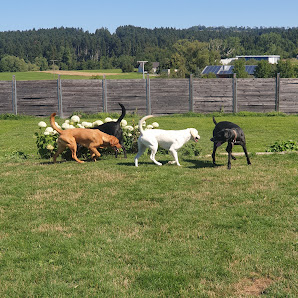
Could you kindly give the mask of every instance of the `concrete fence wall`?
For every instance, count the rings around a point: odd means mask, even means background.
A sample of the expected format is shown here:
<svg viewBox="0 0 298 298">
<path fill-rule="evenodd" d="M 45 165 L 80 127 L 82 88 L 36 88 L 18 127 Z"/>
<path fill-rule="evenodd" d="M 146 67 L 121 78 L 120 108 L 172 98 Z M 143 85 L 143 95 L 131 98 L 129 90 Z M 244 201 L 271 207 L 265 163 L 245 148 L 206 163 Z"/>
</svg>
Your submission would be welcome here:
<svg viewBox="0 0 298 298">
<path fill-rule="evenodd" d="M 216 79 L 196 79 L 191 76 L 189 79 L 152 79 L 148 77 L 144 80 L 66 80 L 36 81 L 16 81 L 13 77 L 13 81 L 0 81 L 0 113 L 8 113 L 47 116 L 53 112 L 57 112 L 62 117 L 66 117 L 75 112 L 82 112 L 91 113 L 119 111 L 118 101 L 124 104 L 128 112 L 136 112 L 140 114 L 160 114 L 185 113 L 189 111 L 202 113 L 219 112 L 235 112 L 244 111 L 263 112 L 278 111 L 288 113 L 298 113 L 298 79 L 282 79 L 278 77 L 274 79 L 258 79 L 254 78 L 242 79 L 234 78 Z"/>
</svg>

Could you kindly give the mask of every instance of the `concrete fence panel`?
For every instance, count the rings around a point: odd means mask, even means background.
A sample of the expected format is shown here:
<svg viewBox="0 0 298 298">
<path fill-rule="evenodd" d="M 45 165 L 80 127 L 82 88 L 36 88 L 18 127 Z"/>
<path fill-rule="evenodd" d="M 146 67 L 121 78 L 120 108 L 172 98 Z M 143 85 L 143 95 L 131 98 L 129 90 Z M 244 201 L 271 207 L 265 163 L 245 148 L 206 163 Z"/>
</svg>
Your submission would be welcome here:
<svg viewBox="0 0 298 298">
<path fill-rule="evenodd" d="M 282 78 L 284 79 L 280 79 L 280 89 L 279 108 L 281 112 L 288 113 L 298 113 L 298 78 L 294 79 L 290 79 Z"/>
<path fill-rule="evenodd" d="M 232 79 L 209 79 L 211 80 L 203 79 L 193 79 L 193 94 L 194 108 L 194 112 L 203 113 L 218 112 L 222 111 L 227 112 L 232 112 L 233 93 L 232 86 Z"/>
<path fill-rule="evenodd" d="M 16 81 L 17 106 L 18 106 L 17 110 L 19 114 L 33 115 L 38 116 L 47 116 L 53 112 L 56 112 L 58 107 L 57 102 L 57 81 Z"/>
<path fill-rule="evenodd" d="M 12 83 L 11 81 L 0 81 L 0 113 L 13 113 L 13 106 Z"/>
<path fill-rule="evenodd" d="M 264 112 L 269 112 L 275 110 L 275 102 L 276 96 L 275 79 L 253 79 L 237 79 L 237 91 L 238 111 Z"/>
<path fill-rule="evenodd" d="M 185 113 L 189 111 L 189 79 L 166 79 L 162 80 L 156 79 L 151 79 L 150 82 L 150 88 L 151 104 L 152 114 L 162 114 L 181 113 Z"/>
<path fill-rule="evenodd" d="M 217 79 L 199 79 L 191 77 L 187 79 L 150 79 L 148 75 L 146 80 L 70 80 L 34 81 L 9 81 L 0 81 L 0 113 L 8 113 L 47 116 L 54 111 L 63 117 L 67 117 L 74 112 L 96 113 L 103 112 L 121 112 L 118 102 L 124 104 L 128 112 L 136 112 L 141 115 L 148 114 L 161 114 L 184 113 L 191 111 L 200 113 L 221 112 L 238 112 L 242 111 L 263 112 L 278 111 L 288 113 L 298 113 L 298 79 L 280 79 L 278 75 L 276 79 L 258 79 L 254 78 L 242 79 L 233 78 Z"/>
<path fill-rule="evenodd" d="M 121 108 L 118 104 L 119 102 L 123 104 L 128 112 L 133 113 L 131 112 L 136 112 L 142 114 L 146 114 L 146 80 L 106 80 L 107 100 L 107 111 L 114 111 L 121 112 Z"/>
</svg>

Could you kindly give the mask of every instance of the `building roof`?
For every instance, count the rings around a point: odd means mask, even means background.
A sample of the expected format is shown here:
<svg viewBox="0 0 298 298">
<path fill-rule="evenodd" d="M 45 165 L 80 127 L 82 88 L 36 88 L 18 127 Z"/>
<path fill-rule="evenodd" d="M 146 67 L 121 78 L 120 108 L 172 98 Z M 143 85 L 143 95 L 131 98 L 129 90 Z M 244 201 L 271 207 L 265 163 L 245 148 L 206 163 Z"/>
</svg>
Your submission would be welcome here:
<svg viewBox="0 0 298 298">
<path fill-rule="evenodd" d="M 244 55 L 242 56 L 236 56 L 236 58 L 255 58 L 253 57 L 258 58 L 267 58 L 265 57 L 270 58 L 280 58 L 280 55 Z"/>
<path fill-rule="evenodd" d="M 217 75 L 232 75 L 234 66 L 232 65 L 226 65 L 222 66 L 206 66 L 202 72 L 202 74 L 206 74 L 213 73 Z M 257 66 L 255 65 L 246 65 L 245 68 L 245 70 L 248 74 L 253 75 L 254 73 L 254 71 Z"/>
</svg>

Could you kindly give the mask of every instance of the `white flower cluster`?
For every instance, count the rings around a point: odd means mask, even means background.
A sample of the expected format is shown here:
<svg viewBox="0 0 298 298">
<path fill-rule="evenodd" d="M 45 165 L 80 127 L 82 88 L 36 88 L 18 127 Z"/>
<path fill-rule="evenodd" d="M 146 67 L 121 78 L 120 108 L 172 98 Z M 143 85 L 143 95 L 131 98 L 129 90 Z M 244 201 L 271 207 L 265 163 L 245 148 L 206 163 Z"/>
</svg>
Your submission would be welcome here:
<svg viewBox="0 0 298 298">
<path fill-rule="evenodd" d="M 64 123 L 60 126 L 56 121 L 55 123 L 57 127 L 64 130 L 68 129 L 77 128 L 90 128 L 98 126 L 108 122 L 117 122 L 117 119 L 113 119 L 109 117 L 105 118 L 104 121 L 100 120 L 97 120 L 93 122 L 84 121 L 80 123 L 81 120 L 79 116 L 75 115 L 73 115 L 70 119 L 64 121 Z M 123 119 L 120 124 L 121 126 L 127 134 L 128 136 L 132 136 L 131 132 L 138 131 L 138 125 L 134 126 L 130 125 L 128 125 L 127 121 Z M 44 135 L 56 135 L 57 131 L 52 128 L 51 126 L 47 126 L 47 125 L 44 121 L 40 121 L 37 125 L 41 128 L 45 128 Z M 146 125 L 145 121 L 143 124 L 145 130 L 147 129 L 151 129 L 158 128 L 159 124 L 156 122 L 154 122 L 150 125 Z"/>
</svg>

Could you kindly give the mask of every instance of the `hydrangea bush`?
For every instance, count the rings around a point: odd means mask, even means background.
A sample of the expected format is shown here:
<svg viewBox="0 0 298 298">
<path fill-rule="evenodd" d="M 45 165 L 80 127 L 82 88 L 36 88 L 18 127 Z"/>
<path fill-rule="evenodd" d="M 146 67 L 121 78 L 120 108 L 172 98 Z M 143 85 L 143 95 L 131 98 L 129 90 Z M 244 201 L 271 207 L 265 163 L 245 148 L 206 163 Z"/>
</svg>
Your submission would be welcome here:
<svg viewBox="0 0 298 298">
<path fill-rule="evenodd" d="M 36 138 L 37 152 L 40 157 L 44 159 L 48 159 L 52 157 L 54 152 L 57 150 L 57 141 L 59 134 L 50 126 L 48 126 L 46 122 L 42 121 L 38 122 L 39 131 L 35 133 Z M 124 118 L 121 122 L 121 125 L 123 132 L 124 145 L 128 153 L 137 153 L 137 140 L 140 134 L 138 126 L 133 121 L 131 125 L 128 125 L 127 121 Z M 60 126 L 57 122 L 55 122 L 58 127 L 64 130 L 74 128 L 91 128 L 100 125 L 104 123 L 118 120 L 108 117 L 103 120 L 97 120 L 93 122 L 85 121 L 81 122 L 80 116 L 74 115 L 69 119 L 65 120 Z M 84 147 L 79 146 L 77 154 L 78 157 L 86 158 L 90 157 L 88 149 Z M 62 153 L 62 158 L 69 160 L 71 160 L 71 153 L 69 148 Z M 159 124 L 155 122 L 148 126 L 144 121 L 144 129 L 151 129 L 158 128 Z M 108 148 L 106 149 L 101 149 L 100 148 L 101 152 L 110 153 L 114 151 Z"/>
</svg>

